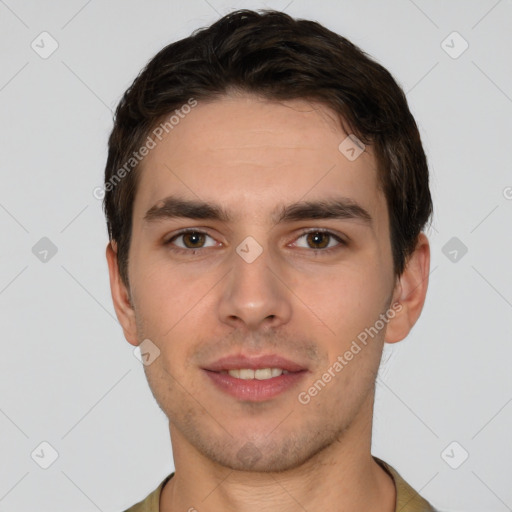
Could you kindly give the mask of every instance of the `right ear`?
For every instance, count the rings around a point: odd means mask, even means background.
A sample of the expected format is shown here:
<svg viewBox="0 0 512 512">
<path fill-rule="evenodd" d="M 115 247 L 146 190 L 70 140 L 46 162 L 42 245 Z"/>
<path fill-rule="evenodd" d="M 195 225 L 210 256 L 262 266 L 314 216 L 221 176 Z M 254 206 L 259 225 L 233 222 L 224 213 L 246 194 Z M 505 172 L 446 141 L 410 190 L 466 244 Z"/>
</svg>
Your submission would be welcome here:
<svg viewBox="0 0 512 512">
<path fill-rule="evenodd" d="M 137 333 L 135 317 L 135 313 L 131 302 L 129 290 L 121 279 L 117 258 L 117 244 L 112 239 L 107 246 L 106 251 L 106 255 L 109 271 L 110 285 L 112 298 L 117 317 L 123 329 L 124 335 L 127 341 L 134 346 L 138 346 Z"/>
</svg>

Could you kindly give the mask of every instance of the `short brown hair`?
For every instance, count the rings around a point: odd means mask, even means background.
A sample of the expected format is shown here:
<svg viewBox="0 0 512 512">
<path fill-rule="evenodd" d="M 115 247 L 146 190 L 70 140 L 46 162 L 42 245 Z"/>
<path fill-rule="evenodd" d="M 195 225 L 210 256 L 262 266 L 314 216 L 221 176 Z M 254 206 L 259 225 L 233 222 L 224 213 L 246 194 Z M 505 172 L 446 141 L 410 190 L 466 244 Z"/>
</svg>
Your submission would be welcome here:
<svg viewBox="0 0 512 512">
<path fill-rule="evenodd" d="M 118 248 L 117 256 L 121 277 L 128 286 L 128 256 L 131 238 L 133 205 L 137 188 L 140 165 L 133 161 L 133 172 L 125 165 L 163 118 L 191 100 L 215 100 L 233 90 L 250 93 L 272 100 L 306 99 L 325 105 L 338 114 L 343 128 L 374 148 L 379 170 L 380 184 L 385 194 L 390 220 L 391 242 L 395 275 L 401 275 L 408 257 L 414 250 L 418 236 L 432 214 L 428 167 L 417 126 L 408 106 L 405 94 L 388 71 L 347 39 L 310 20 L 295 19 L 284 13 L 272 10 L 253 11 L 244 9 L 227 14 L 209 27 L 196 30 L 191 36 L 166 46 L 146 65 L 123 96 L 116 110 L 113 130 L 110 135 L 105 177 L 104 207 L 110 240 L 115 240 Z"/>
</svg>

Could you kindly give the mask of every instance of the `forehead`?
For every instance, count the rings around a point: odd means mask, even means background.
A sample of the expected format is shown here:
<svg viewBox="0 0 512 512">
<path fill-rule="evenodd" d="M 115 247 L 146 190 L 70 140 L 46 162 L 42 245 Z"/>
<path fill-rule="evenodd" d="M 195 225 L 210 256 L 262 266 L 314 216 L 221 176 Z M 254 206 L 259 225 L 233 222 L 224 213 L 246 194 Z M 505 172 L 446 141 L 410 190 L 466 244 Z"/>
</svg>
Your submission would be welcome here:
<svg viewBox="0 0 512 512">
<path fill-rule="evenodd" d="M 182 196 L 205 201 L 222 202 L 225 207 L 232 206 L 238 219 L 246 215 L 254 219 L 263 217 L 266 211 L 275 211 L 274 204 L 301 199 L 320 199 L 334 193 L 365 204 L 376 214 L 378 209 L 384 207 L 384 199 L 378 185 L 376 162 L 369 146 L 355 159 L 347 158 L 346 147 L 351 145 L 358 150 L 341 127 L 336 114 L 325 106 L 304 100 L 278 102 L 261 99 L 251 95 L 239 95 L 208 102 L 199 102 L 170 129 L 143 160 L 134 211 L 139 216 L 166 197 L 176 193 Z"/>
</svg>

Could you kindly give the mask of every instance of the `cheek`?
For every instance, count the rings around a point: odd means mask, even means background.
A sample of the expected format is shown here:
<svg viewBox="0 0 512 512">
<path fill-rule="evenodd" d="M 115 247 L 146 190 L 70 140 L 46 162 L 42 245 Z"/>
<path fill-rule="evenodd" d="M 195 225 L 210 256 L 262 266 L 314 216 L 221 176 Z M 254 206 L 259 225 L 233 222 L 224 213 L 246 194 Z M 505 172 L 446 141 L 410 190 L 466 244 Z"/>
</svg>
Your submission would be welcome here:
<svg viewBox="0 0 512 512">
<path fill-rule="evenodd" d="M 333 350 L 339 351 L 340 346 L 348 345 L 360 332 L 374 324 L 386 307 L 391 290 L 389 281 L 387 277 L 388 269 L 384 269 L 378 260 L 369 261 L 338 268 L 330 274 L 322 277 L 322 284 L 318 281 L 310 281 L 303 283 L 301 295 L 307 298 L 307 303 L 329 329 L 325 331 L 335 335 L 329 337 L 333 339 Z"/>
<path fill-rule="evenodd" d="M 157 345 L 161 353 L 160 364 L 177 377 L 183 371 L 185 363 L 188 359 L 187 352 L 204 330 L 210 333 L 214 317 L 213 289 L 217 279 L 215 275 L 202 272 L 190 272 L 178 266 L 155 260 L 156 261 L 137 266 L 134 260 L 134 267 L 144 269 L 134 279 L 134 299 L 136 316 L 141 329 L 138 336 L 142 339 L 148 338 Z M 156 369 L 149 368 L 151 372 Z"/>
<path fill-rule="evenodd" d="M 160 330 L 167 326 L 167 330 L 182 318 L 190 308 L 190 304 L 204 287 L 201 283 L 205 280 L 198 274 L 195 276 L 185 275 L 179 265 L 171 264 L 165 258 L 165 254 L 161 255 L 138 253 L 134 252 L 130 260 L 132 270 L 131 277 L 134 298 L 138 307 L 139 316 L 143 317 L 145 322 L 153 331 L 157 330 L 161 334 Z"/>
</svg>

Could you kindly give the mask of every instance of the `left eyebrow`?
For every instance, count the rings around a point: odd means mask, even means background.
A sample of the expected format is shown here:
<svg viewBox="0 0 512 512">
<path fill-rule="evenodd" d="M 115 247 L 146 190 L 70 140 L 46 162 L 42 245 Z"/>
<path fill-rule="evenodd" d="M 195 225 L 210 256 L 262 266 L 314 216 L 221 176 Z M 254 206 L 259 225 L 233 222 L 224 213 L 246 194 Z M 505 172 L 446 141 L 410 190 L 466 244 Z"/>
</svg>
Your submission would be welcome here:
<svg viewBox="0 0 512 512">
<path fill-rule="evenodd" d="M 340 197 L 313 201 L 301 201 L 285 205 L 279 205 L 273 212 L 272 218 L 273 224 L 288 223 L 296 221 L 325 219 L 360 220 L 371 227 L 373 219 L 367 210 L 351 199 Z M 144 217 L 145 222 L 152 222 L 172 218 L 185 218 L 201 220 L 216 220 L 225 223 L 233 222 L 233 216 L 221 205 L 209 202 L 185 199 L 174 196 L 169 196 L 156 204 L 147 211 Z"/>
<path fill-rule="evenodd" d="M 353 200 L 346 198 L 335 198 L 322 200 L 297 202 L 281 207 L 279 213 L 275 218 L 275 224 L 280 223 L 304 220 L 325 219 L 336 219 L 345 220 L 349 219 L 360 220 L 371 227 L 372 223 L 372 218 L 369 212 L 364 208 Z"/>
</svg>

